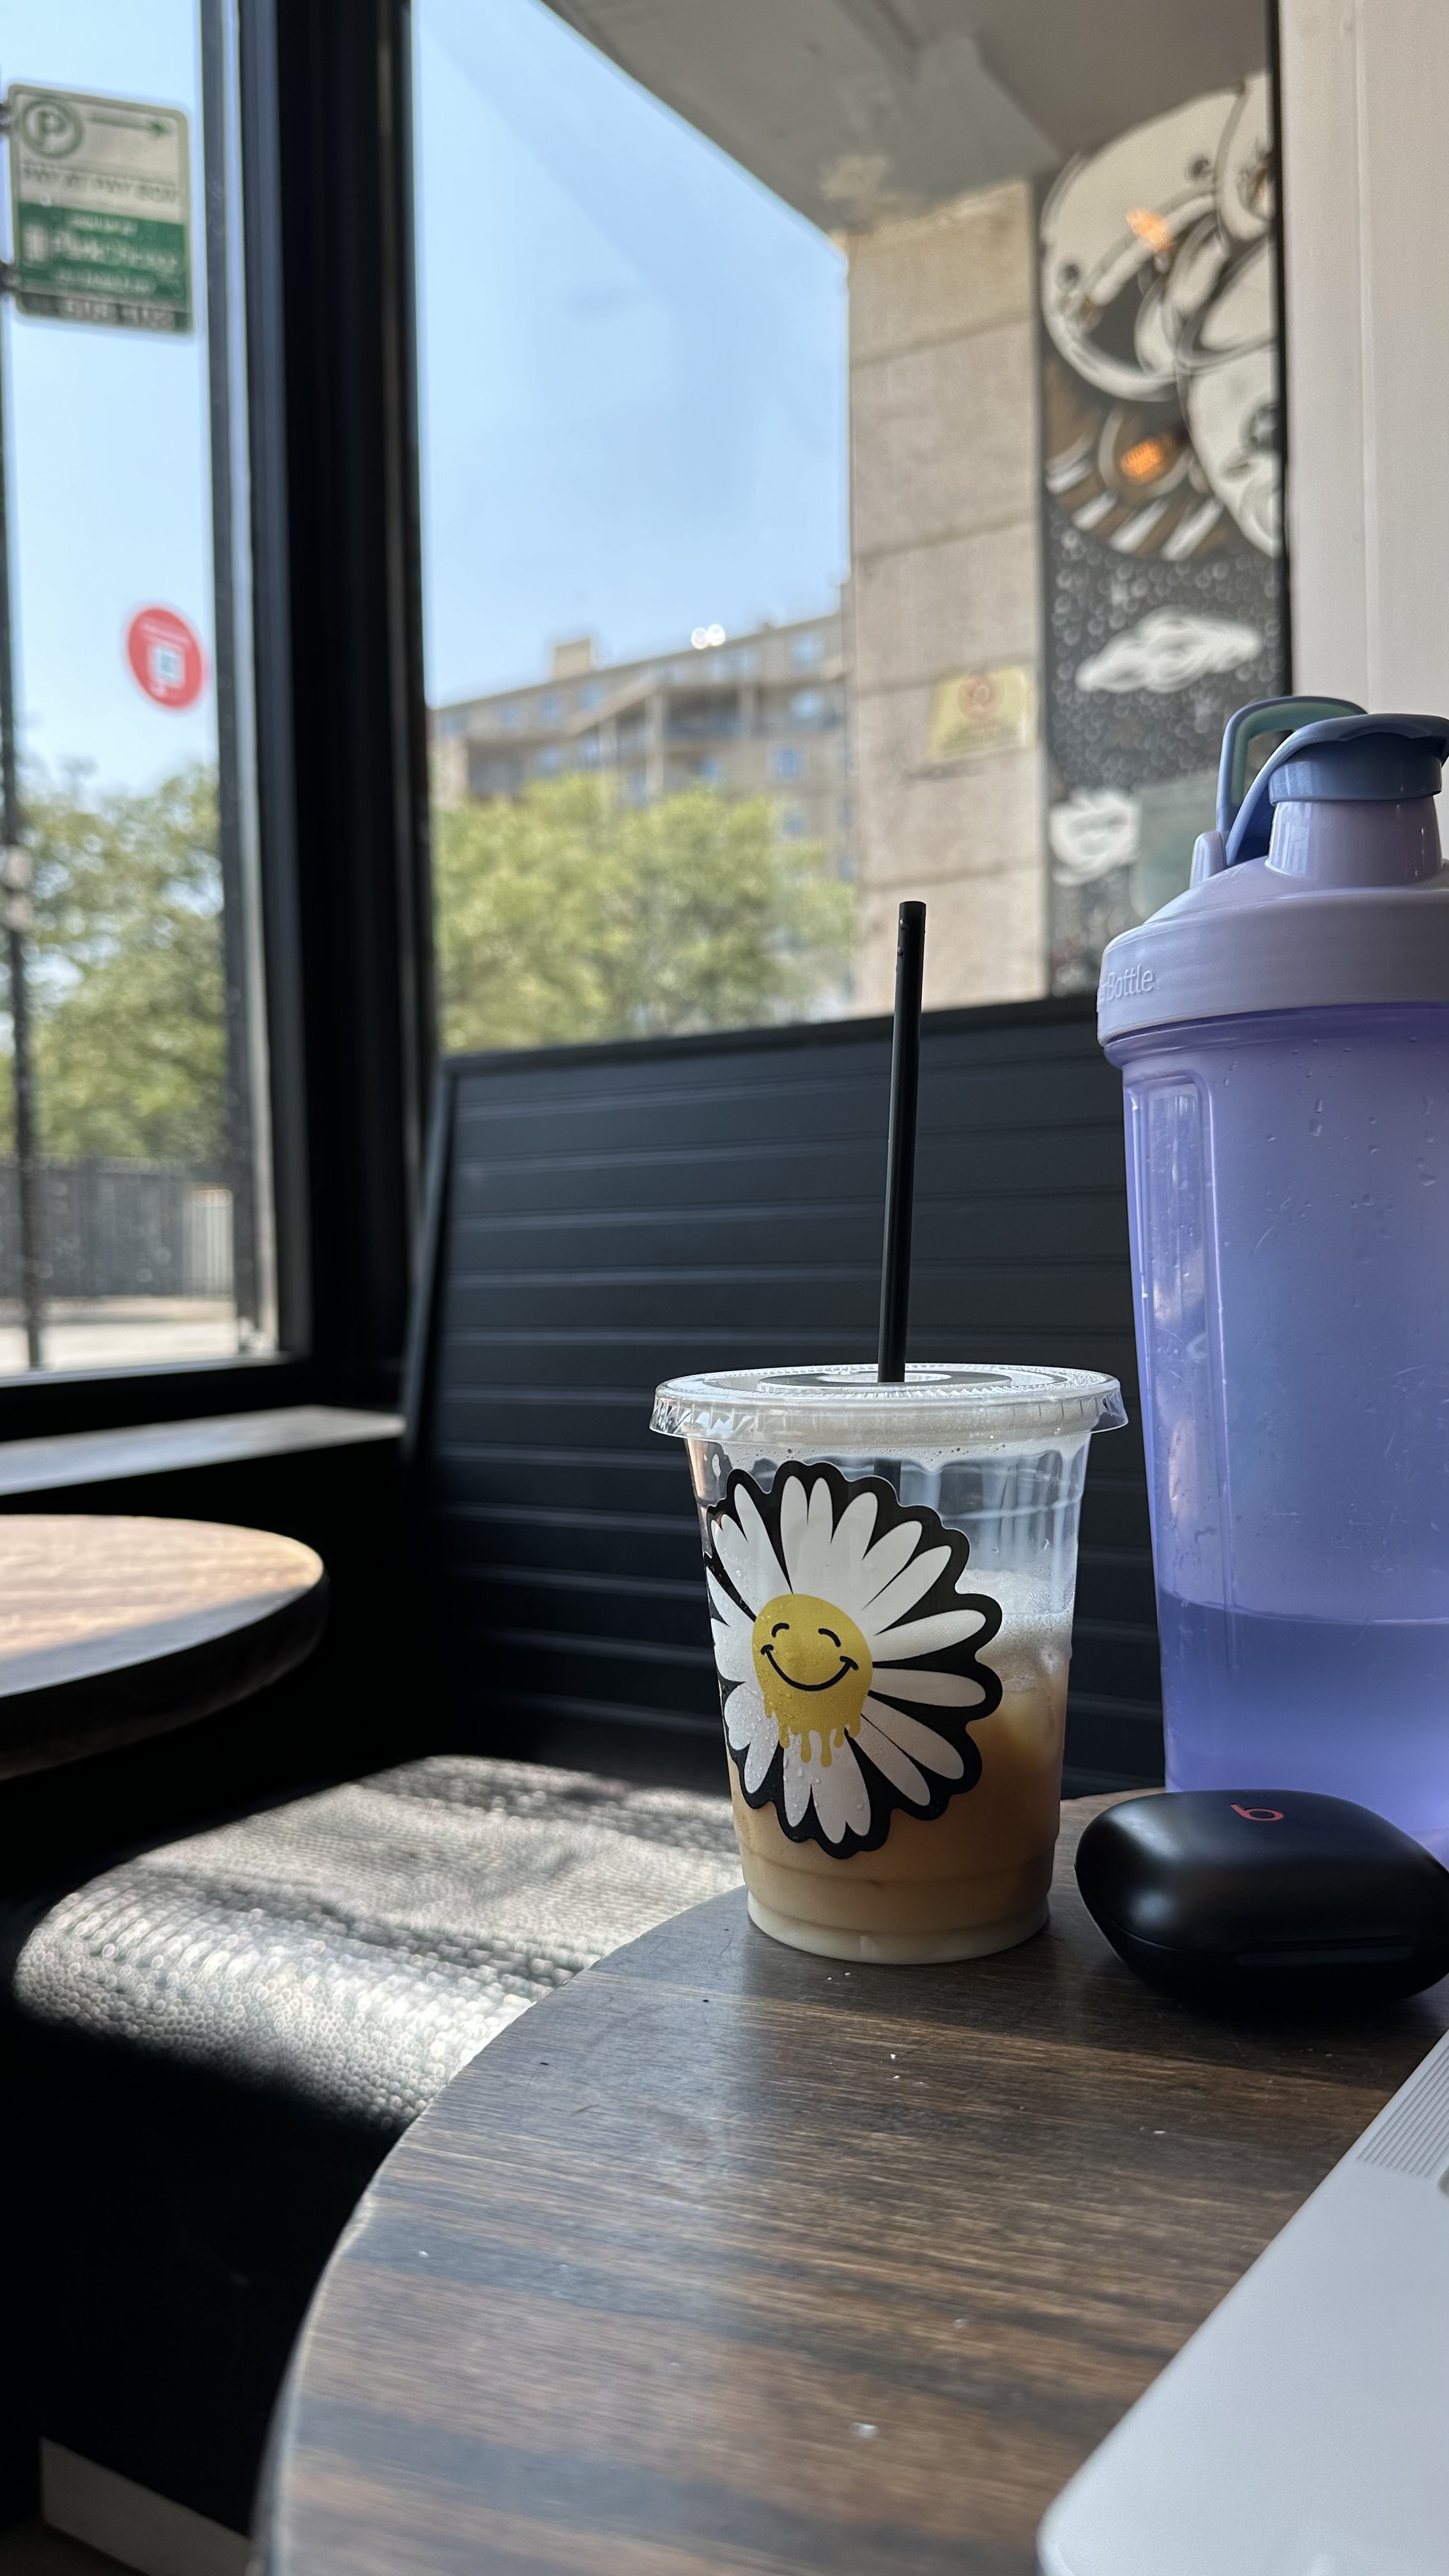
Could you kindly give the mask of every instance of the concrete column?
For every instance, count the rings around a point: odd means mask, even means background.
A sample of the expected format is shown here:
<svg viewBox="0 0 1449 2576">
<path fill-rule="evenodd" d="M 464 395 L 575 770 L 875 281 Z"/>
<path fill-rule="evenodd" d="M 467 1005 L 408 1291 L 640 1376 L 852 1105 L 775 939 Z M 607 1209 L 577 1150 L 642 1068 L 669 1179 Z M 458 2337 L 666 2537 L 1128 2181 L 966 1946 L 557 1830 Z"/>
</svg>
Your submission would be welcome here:
<svg viewBox="0 0 1449 2576">
<path fill-rule="evenodd" d="M 465 802 L 468 794 L 468 741 L 462 736 L 439 737 L 435 736 L 431 747 L 430 762 L 431 802 L 439 811 L 457 807 Z"/>
<path fill-rule="evenodd" d="M 930 1006 L 1042 995 L 1048 988 L 1043 762 L 1039 744 L 933 763 L 927 742 L 934 687 L 964 672 L 1039 662 L 1040 570 L 1033 215 L 1029 187 L 1015 182 L 849 238 L 849 294 L 854 624 L 853 719 L 859 924 L 855 998 L 861 1011 L 888 1009 L 893 989 L 897 902 L 909 895 L 929 903 L 926 998 Z"/>
<path fill-rule="evenodd" d="M 646 703 L 645 742 L 646 798 L 649 803 L 657 802 L 665 793 L 665 725 L 667 701 L 663 690 L 654 690 L 649 693 Z"/>
</svg>

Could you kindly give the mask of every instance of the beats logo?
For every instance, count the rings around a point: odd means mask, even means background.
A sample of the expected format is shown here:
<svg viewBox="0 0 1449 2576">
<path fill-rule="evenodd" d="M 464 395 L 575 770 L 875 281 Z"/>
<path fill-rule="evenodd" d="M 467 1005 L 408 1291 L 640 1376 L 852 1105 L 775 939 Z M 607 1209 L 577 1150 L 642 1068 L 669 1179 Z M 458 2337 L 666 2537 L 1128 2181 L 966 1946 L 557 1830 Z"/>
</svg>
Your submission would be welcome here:
<svg viewBox="0 0 1449 2576">
<path fill-rule="evenodd" d="M 1283 1811 L 1265 1807 L 1249 1807 L 1230 1801 L 1234 1813 L 1248 1821 L 1259 1822 L 1276 1822 L 1285 1820 Z"/>
</svg>

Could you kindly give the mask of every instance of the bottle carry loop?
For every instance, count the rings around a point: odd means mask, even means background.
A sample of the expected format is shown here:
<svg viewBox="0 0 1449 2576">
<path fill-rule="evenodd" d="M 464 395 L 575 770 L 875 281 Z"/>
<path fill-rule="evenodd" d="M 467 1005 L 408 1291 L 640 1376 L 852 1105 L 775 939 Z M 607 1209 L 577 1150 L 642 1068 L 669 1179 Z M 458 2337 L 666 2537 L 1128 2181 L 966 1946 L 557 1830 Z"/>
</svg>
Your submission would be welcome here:
<svg viewBox="0 0 1449 2576">
<path fill-rule="evenodd" d="M 1232 833 L 1247 791 L 1247 760 L 1250 742 L 1268 732 L 1290 735 L 1307 726 L 1345 716 L 1356 717 L 1366 712 L 1354 702 L 1330 697 L 1287 696 L 1251 702 L 1234 712 L 1224 731 L 1217 788 L 1216 827 L 1226 845 Z M 1263 853 L 1240 848 L 1227 864 Z"/>
</svg>

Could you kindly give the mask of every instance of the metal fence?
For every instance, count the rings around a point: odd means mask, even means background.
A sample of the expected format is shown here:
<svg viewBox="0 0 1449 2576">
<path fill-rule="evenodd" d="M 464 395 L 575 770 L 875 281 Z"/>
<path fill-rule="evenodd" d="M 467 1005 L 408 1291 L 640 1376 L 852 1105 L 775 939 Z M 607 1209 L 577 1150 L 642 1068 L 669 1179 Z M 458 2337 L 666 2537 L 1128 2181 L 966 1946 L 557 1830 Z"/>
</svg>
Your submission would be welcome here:
<svg viewBox="0 0 1449 2576">
<path fill-rule="evenodd" d="M 46 1298 L 61 1301 L 146 1297 L 228 1298 L 232 1291 L 232 1214 L 231 1191 L 200 1174 L 175 1166 L 93 1161 L 42 1165 L 43 1248 Z M 0 1302 L 18 1299 L 21 1293 L 18 1174 L 13 1158 L 0 1158 Z"/>
</svg>

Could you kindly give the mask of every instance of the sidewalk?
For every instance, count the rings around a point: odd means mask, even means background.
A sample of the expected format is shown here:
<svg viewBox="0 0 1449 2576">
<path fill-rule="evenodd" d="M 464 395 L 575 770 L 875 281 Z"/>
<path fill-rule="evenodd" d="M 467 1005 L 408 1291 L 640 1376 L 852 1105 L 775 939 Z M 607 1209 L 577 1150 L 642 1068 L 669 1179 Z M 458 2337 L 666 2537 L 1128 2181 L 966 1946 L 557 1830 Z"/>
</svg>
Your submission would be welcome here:
<svg viewBox="0 0 1449 2576">
<path fill-rule="evenodd" d="M 47 1310 L 43 1339 L 44 1365 L 57 1370 L 136 1366 L 202 1358 L 234 1356 L 238 1349 L 234 1308 L 228 1300 L 191 1298 L 133 1298 L 89 1301 L 59 1301 Z M 27 1365 L 24 1323 L 15 1301 L 0 1303 L 0 1378 L 25 1374 Z"/>
</svg>

